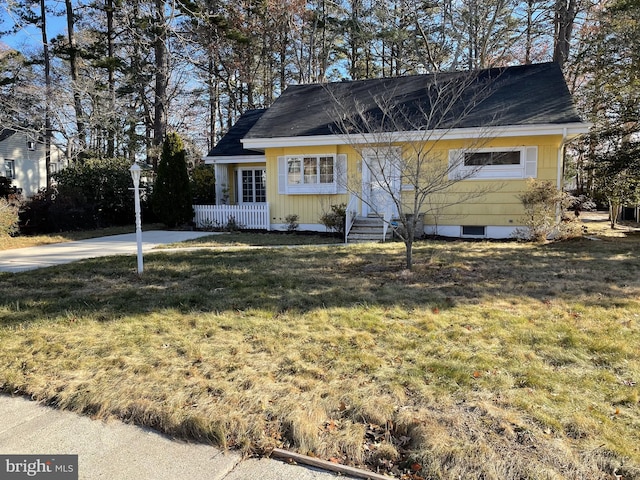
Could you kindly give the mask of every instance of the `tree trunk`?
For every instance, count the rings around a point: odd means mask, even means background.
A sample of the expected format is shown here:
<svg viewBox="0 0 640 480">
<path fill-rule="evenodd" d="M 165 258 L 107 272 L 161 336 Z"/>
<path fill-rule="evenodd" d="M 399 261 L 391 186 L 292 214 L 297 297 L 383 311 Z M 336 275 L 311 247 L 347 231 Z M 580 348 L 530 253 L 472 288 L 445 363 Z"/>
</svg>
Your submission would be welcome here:
<svg viewBox="0 0 640 480">
<path fill-rule="evenodd" d="M 576 0 L 556 0 L 555 23 L 555 37 L 553 61 L 563 67 L 568 58 L 570 49 L 570 45 L 574 23 L 577 13 L 578 8 Z"/>
<path fill-rule="evenodd" d="M 114 40 L 115 36 L 113 19 L 114 15 L 114 9 L 113 0 L 105 0 L 105 7 L 107 22 L 107 53 L 109 61 L 108 64 L 108 87 L 110 96 L 111 112 L 116 112 L 116 84 L 114 71 L 115 67 L 114 57 L 115 55 Z M 115 157 L 115 137 L 116 135 L 114 121 L 112 116 L 110 122 L 107 128 L 107 157 L 111 158 Z"/>
<path fill-rule="evenodd" d="M 76 121 L 78 139 L 81 152 L 85 151 L 87 147 L 84 117 L 80 92 L 78 86 L 78 51 L 75 38 L 75 24 L 73 8 L 71 0 L 65 0 L 69 48 L 69 63 L 72 86 L 74 106 Z"/>
<path fill-rule="evenodd" d="M 46 186 L 47 190 L 51 188 L 51 144 L 52 130 L 50 114 L 51 108 L 51 88 L 50 59 L 46 24 L 46 9 L 45 0 L 40 0 L 41 20 L 41 30 L 43 46 L 44 69 L 45 77 L 45 116 L 44 120 L 45 126 L 45 133 L 44 137 L 45 143 L 45 158 L 46 180 Z"/>
<path fill-rule="evenodd" d="M 413 240 L 406 239 L 405 241 L 406 257 L 406 269 L 408 270 L 412 270 L 413 260 L 412 256 L 412 252 Z"/>
<path fill-rule="evenodd" d="M 167 28 L 164 10 L 165 3 L 164 0 L 155 0 L 155 34 L 154 43 L 155 65 L 155 83 L 154 106 L 153 139 L 153 145 L 159 151 L 166 133 L 167 121 L 167 92 L 168 74 L 166 42 L 167 38 Z M 154 152 L 152 162 L 154 171 L 157 171 L 158 161 L 158 154 Z"/>
<path fill-rule="evenodd" d="M 525 57 L 524 62 L 527 65 L 532 63 L 531 58 L 532 51 L 533 47 L 533 12 L 534 7 L 533 4 L 533 0 L 527 0 L 527 7 L 526 30 Z"/>
<path fill-rule="evenodd" d="M 610 200 L 609 203 L 610 229 L 615 229 L 615 225 L 616 225 L 620 209 L 620 205 L 618 202 Z"/>
<path fill-rule="evenodd" d="M 209 105 L 209 130 L 210 138 L 208 144 L 210 150 L 216 143 L 218 134 L 217 129 L 217 124 L 216 120 L 219 107 L 219 91 L 213 52 L 209 51 L 208 68 L 207 75 L 208 83 Z"/>
</svg>

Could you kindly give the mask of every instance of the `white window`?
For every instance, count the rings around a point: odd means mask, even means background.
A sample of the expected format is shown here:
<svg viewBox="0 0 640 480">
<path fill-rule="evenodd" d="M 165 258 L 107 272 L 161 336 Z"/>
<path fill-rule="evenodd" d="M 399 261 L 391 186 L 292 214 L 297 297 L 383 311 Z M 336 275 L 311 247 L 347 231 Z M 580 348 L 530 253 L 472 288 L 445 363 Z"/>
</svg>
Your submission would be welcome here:
<svg viewBox="0 0 640 480">
<path fill-rule="evenodd" d="M 5 166 L 5 177 L 9 179 L 15 179 L 15 161 L 6 159 L 4 162 Z"/>
<path fill-rule="evenodd" d="M 266 170 L 261 168 L 241 169 L 240 168 L 238 177 L 239 181 L 240 203 L 262 203 L 266 202 Z"/>
<path fill-rule="evenodd" d="M 508 148 L 489 148 L 473 150 L 449 150 L 449 160 L 451 169 L 450 174 L 451 178 L 459 177 L 465 179 L 512 179 L 533 178 L 537 177 L 537 147 L 512 147 Z"/>
<path fill-rule="evenodd" d="M 27 141 L 27 147 L 29 151 L 33 151 L 36 149 L 36 145 L 34 141 L 28 140 Z"/>
<path fill-rule="evenodd" d="M 329 194 L 342 193 L 346 191 L 346 183 L 344 175 L 346 171 L 346 155 L 302 155 L 298 156 L 278 157 L 279 181 L 279 193 L 284 194 Z"/>
<path fill-rule="evenodd" d="M 335 156 L 305 156 L 303 157 L 286 157 L 287 167 L 287 183 L 289 186 L 294 185 L 303 185 L 334 184 L 334 174 L 333 176 Z"/>
</svg>

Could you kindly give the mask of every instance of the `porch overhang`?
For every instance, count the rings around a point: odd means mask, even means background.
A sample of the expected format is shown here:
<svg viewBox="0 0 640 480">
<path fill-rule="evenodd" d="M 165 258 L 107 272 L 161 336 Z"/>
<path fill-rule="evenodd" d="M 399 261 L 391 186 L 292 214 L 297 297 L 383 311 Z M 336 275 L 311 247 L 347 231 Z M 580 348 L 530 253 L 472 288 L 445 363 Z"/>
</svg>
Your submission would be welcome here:
<svg viewBox="0 0 640 480">
<path fill-rule="evenodd" d="M 241 156 L 207 156 L 203 157 L 204 163 L 209 165 L 236 164 L 262 163 L 266 163 L 266 155 L 243 155 Z"/>
</svg>

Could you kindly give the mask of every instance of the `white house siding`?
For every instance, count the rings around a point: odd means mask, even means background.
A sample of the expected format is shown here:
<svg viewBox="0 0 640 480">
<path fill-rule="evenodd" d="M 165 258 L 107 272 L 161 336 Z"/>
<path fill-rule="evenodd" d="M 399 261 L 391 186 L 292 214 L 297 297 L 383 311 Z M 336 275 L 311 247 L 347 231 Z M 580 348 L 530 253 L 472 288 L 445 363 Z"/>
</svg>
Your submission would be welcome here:
<svg viewBox="0 0 640 480">
<path fill-rule="evenodd" d="M 0 176 L 6 176 L 7 166 L 8 161 L 13 160 L 14 164 L 14 178 L 11 179 L 14 186 L 21 189 L 24 196 L 29 197 L 34 195 L 42 188 L 46 187 L 45 147 L 44 143 L 35 142 L 33 151 L 28 148 L 28 143 L 31 139 L 26 134 L 18 132 L 0 142 Z M 54 172 L 66 166 L 64 152 L 52 144 L 51 151 L 51 164 Z"/>
</svg>

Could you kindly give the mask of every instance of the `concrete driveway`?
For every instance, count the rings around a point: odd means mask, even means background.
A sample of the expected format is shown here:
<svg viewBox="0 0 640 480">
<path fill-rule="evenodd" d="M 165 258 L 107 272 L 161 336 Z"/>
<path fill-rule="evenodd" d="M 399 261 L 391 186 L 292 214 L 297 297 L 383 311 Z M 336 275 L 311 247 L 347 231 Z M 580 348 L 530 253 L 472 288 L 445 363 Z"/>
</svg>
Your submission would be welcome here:
<svg viewBox="0 0 640 480">
<path fill-rule="evenodd" d="M 123 255 L 134 255 L 138 252 L 135 233 L 127 234 L 115 235 L 85 240 L 0 251 L 0 272 L 10 272 L 14 273 L 62 264 L 84 259 L 104 256 Z M 168 244 L 211 235 L 211 232 L 180 231 L 171 231 L 157 230 L 157 231 L 142 231 L 143 251 L 148 251 L 162 244 Z"/>
</svg>

